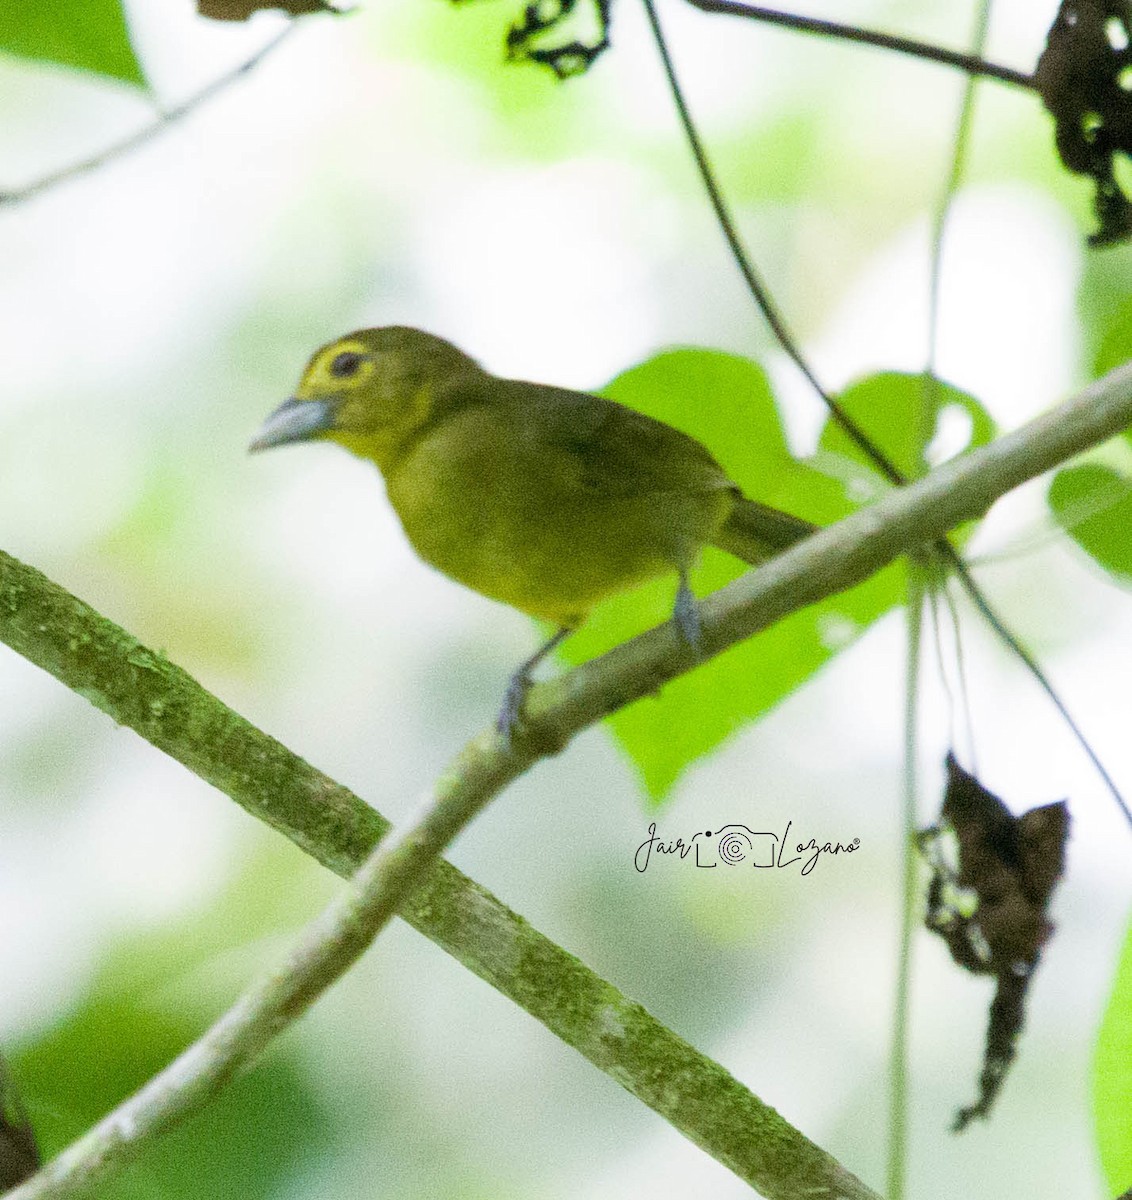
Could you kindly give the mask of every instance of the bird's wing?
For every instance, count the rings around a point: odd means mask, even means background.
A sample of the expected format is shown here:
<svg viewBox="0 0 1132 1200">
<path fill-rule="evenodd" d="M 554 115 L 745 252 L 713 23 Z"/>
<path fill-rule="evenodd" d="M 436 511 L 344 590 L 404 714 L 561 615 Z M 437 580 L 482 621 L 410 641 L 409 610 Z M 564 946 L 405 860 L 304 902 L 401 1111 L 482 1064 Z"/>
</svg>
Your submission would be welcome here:
<svg viewBox="0 0 1132 1200">
<path fill-rule="evenodd" d="M 541 446 L 560 449 L 563 469 L 571 473 L 583 489 L 600 491 L 607 496 L 624 496 L 676 491 L 710 492 L 733 486 L 711 453 L 699 441 L 664 423 L 611 400 L 584 393 L 515 381 L 504 381 L 501 393 L 505 403 L 529 414 L 532 406 L 538 409 L 538 421 L 515 420 L 516 435 L 540 439 Z"/>
</svg>

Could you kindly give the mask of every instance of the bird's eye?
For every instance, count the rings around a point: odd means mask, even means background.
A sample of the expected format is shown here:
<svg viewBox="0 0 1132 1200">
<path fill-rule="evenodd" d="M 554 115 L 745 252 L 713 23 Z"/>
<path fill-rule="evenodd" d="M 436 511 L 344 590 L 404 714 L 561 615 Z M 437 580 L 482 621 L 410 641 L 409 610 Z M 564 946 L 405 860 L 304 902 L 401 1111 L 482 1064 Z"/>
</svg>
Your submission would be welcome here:
<svg viewBox="0 0 1132 1200">
<path fill-rule="evenodd" d="M 335 356 L 331 362 L 329 368 L 331 375 L 340 378 L 347 378 L 355 375 L 363 360 L 363 355 L 356 352 L 344 351 Z"/>
</svg>

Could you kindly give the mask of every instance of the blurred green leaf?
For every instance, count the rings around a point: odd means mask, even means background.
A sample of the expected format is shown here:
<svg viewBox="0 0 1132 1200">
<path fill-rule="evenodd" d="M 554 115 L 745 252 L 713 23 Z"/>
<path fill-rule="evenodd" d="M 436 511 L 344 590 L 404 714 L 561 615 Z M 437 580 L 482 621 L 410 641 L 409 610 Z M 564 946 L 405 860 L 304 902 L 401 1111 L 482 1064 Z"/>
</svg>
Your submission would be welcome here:
<svg viewBox="0 0 1132 1200">
<path fill-rule="evenodd" d="M 1122 582 L 1132 582 L 1132 482 L 1107 466 L 1092 463 L 1060 469 L 1051 482 L 1047 499 L 1056 520 L 1072 539 L 1103 568 Z"/>
<path fill-rule="evenodd" d="M 202 1200 L 216 1196 L 237 1196 L 251 1200 L 280 1196 L 288 1178 L 335 1139 L 329 1115 L 323 1110 L 293 1059 L 275 1049 L 252 1071 L 233 1082 L 183 1126 L 153 1143 L 122 1177 L 99 1187 L 99 1200 L 147 1200 L 158 1195 L 165 1200 Z M 88 1000 L 62 1024 L 25 1049 L 16 1059 L 28 1108 L 46 1155 L 52 1156 L 160 1071 L 203 1030 L 193 1012 L 125 989 L 112 989 L 106 977 Z"/>
<path fill-rule="evenodd" d="M 1092 1099 L 1094 1126 L 1098 1150 L 1110 1195 L 1121 1193 L 1132 1184 L 1132 1123 L 1128 1120 L 1132 1109 L 1132 925 L 1130 923 L 1117 965 L 1115 978 L 1098 1034 L 1092 1073 Z"/>
<path fill-rule="evenodd" d="M 897 565 L 850 591 L 803 611 L 666 686 L 659 696 L 640 701 L 609 718 L 613 733 L 639 771 L 649 796 L 658 803 L 688 766 L 758 716 L 770 710 L 902 597 L 902 571 Z M 688 349 L 666 352 L 618 376 L 603 393 L 703 440 L 750 497 L 820 523 L 835 520 L 852 510 L 840 484 L 790 456 L 771 389 L 763 369 L 749 360 L 713 351 Z M 586 660 L 671 616 L 676 578 L 657 581 L 606 602 L 565 645 L 564 656 L 573 663 Z M 739 576 L 747 566 L 710 548 L 691 580 L 698 595 L 715 590 Z"/>
<path fill-rule="evenodd" d="M 417 69 L 431 68 L 443 81 L 443 95 L 461 84 L 466 90 L 462 99 L 448 101 L 470 110 L 461 116 L 486 153 L 517 154 L 538 162 L 557 163 L 601 135 L 601 128 L 592 126 L 603 111 L 588 86 L 565 87 L 549 72 L 525 61 L 506 62 L 506 36 L 513 13 L 488 3 L 432 6 L 400 6 L 386 14 L 380 27 L 381 54 L 399 53 Z M 582 128 L 591 141 L 583 140 Z"/>
<path fill-rule="evenodd" d="M 146 81 L 129 39 L 127 23 L 119 0 L 56 0 L 52 3 L 43 3 L 39 0 L 6 0 L 0 20 L 0 50 L 21 57 L 85 70 L 124 82 L 145 86 Z"/>
<path fill-rule="evenodd" d="M 1104 327 L 1099 333 L 1099 341 L 1094 355 L 1093 370 L 1095 375 L 1100 376 L 1132 359 L 1132 302 L 1127 302 L 1113 310 L 1097 315 L 1104 320 Z"/>
</svg>

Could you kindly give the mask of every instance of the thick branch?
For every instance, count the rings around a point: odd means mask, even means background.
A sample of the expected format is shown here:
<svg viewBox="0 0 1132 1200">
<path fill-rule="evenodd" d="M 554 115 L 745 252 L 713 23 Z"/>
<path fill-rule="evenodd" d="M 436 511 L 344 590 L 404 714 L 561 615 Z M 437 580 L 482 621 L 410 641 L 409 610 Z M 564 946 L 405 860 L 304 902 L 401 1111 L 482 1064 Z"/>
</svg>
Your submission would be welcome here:
<svg viewBox="0 0 1132 1200">
<path fill-rule="evenodd" d="M 436 921 L 432 896 L 446 902 L 445 916 L 464 928 L 483 951 L 485 929 L 498 935 L 501 906 L 485 895 L 456 910 L 438 883 L 436 857 L 490 799 L 538 759 L 531 744 L 507 751 L 494 731 L 473 741 L 442 776 L 419 817 L 383 839 L 340 896 L 310 925 L 285 961 L 250 987 L 230 1010 L 174 1062 L 25 1183 L 8 1194 L 8 1200 L 52 1200 L 80 1196 L 133 1159 L 153 1139 L 199 1109 L 350 967 L 431 871 L 432 880 L 410 911 L 426 923 Z M 567 1038 L 600 1067 L 673 1122 L 771 1200 L 805 1200 L 816 1193 L 845 1200 L 878 1200 L 874 1193 L 728 1075 L 558 948 L 551 946 L 510 913 L 505 945 L 497 935 L 491 950 L 558 1019 Z M 44 592 L 53 601 L 59 588 L 0 555 L 0 600 L 19 601 L 22 616 Z M 125 663 L 142 671 L 177 671 L 137 647 Z M 72 615 L 85 616 L 77 600 L 64 600 Z M 21 577 L 31 587 L 12 587 L 11 576 Z M 105 692 L 95 688 L 92 697 L 105 704 Z M 230 713 L 228 727 L 241 721 Z"/>
<path fill-rule="evenodd" d="M 564 746 L 577 731 L 696 665 L 669 625 L 648 633 L 532 695 L 529 732 L 508 751 L 488 732 L 471 742 L 438 784 L 422 818 L 381 845 L 359 871 L 347 892 L 315 923 L 280 970 L 256 984 L 204 1038 L 37 1176 L 11 1193 L 11 1200 L 34 1200 L 78 1194 L 110 1166 L 136 1153 L 141 1143 L 202 1103 L 343 972 L 434 867 L 434 858 L 495 794 L 535 762 L 539 755 Z M 851 586 L 900 554 L 941 536 L 960 521 L 982 514 L 998 496 L 1132 424 L 1132 369 L 1129 364 L 1071 401 L 994 444 L 975 451 L 809 539 L 705 601 L 701 608 L 705 653 L 714 654 L 807 604 Z M 595 1062 L 667 1116 L 672 1107 L 713 1143 L 710 1152 L 773 1200 L 815 1194 L 867 1197 L 867 1189 L 717 1068 L 691 1076 L 647 1042 L 630 1037 L 607 985 L 599 983 L 598 1020 L 584 1049 Z M 60 599 L 64 617 L 83 617 L 85 607 L 4 555 L 0 560 L 0 634 L 16 648 L 39 651 L 30 658 L 54 661 L 90 652 L 100 628 L 58 644 Z M 142 674 L 177 671 L 134 644 L 124 662 Z M 107 708 L 105 678 L 96 670 L 84 680 L 83 694 Z M 144 727 L 161 726 L 167 713 L 150 702 Z M 554 1000 L 567 1010 L 575 1003 L 574 989 L 555 990 Z M 247 780 L 253 757 L 227 769 Z M 687 1121 L 679 1126 L 704 1145 Z M 197 747 L 221 748 L 206 737 Z M 545 984 L 526 962 L 521 969 Z M 47 610 L 28 616 L 46 599 Z M 227 714 L 228 728 L 241 723 Z"/>
</svg>

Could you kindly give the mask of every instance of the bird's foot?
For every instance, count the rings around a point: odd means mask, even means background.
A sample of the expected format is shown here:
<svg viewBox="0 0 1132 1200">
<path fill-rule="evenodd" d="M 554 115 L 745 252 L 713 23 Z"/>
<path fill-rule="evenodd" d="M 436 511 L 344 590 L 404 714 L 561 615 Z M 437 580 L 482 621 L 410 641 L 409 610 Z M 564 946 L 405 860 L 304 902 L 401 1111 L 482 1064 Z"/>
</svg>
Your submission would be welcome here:
<svg viewBox="0 0 1132 1200">
<path fill-rule="evenodd" d="M 532 673 L 541 661 L 548 655 L 570 634 L 572 626 L 563 626 L 551 637 L 513 673 L 508 683 L 502 706 L 496 720 L 496 727 L 506 748 L 510 747 L 512 736 L 523 724 L 525 701 L 532 685 Z"/>
<path fill-rule="evenodd" d="M 496 719 L 496 727 L 505 745 L 509 747 L 514 733 L 522 724 L 525 701 L 532 684 L 530 666 L 526 663 L 513 673 L 508 683 L 500 710 Z"/>
<path fill-rule="evenodd" d="M 701 647 L 701 628 L 695 598 L 685 577 L 681 576 L 673 611 L 673 618 L 685 641 L 693 651 L 699 654 Z"/>
</svg>

